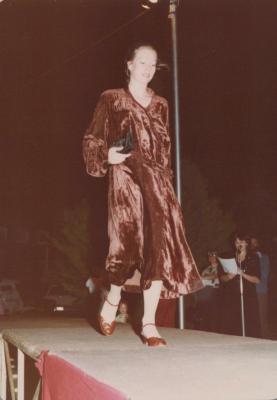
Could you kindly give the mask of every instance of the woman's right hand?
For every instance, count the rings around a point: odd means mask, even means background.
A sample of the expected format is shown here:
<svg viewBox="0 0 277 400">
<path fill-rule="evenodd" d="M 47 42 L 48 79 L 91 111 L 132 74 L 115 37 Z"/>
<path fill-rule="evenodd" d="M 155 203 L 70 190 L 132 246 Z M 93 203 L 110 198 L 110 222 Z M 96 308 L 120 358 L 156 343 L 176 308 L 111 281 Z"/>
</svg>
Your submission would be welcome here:
<svg viewBox="0 0 277 400">
<path fill-rule="evenodd" d="M 119 151 L 123 149 L 123 146 L 119 147 L 111 147 L 108 151 L 108 163 L 111 164 L 119 164 L 125 161 L 127 158 L 131 156 L 131 153 L 125 154 L 119 153 Z"/>
<path fill-rule="evenodd" d="M 227 282 L 235 278 L 236 274 L 229 273 L 225 273 L 220 276 L 220 280 L 223 282 Z"/>
</svg>

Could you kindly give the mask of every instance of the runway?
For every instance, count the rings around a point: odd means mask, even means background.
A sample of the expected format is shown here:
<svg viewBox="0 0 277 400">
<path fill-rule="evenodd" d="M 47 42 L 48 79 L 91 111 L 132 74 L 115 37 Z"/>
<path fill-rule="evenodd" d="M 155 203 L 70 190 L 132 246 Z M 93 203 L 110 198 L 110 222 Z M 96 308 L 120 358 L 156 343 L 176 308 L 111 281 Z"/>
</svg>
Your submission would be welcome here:
<svg viewBox="0 0 277 400">
<path fill-rule="evenodd" d="M 2 332 L 4 339 L 18 347 L 26 354 L 37 359 L 43 351 L 49 351 L 48 355 L 64 361 L 73 368 L 109 388 L 115 389 L 114 396 L 104 399 L 116 399 L 116 392 L 122 399 L 141 400 L 198 400 L 202 399 L 221 400 L 270 400 L 277 399 L 277 342 L 273 341 L 216 334 L 190 330 L 181 330 L 161 327 L 160 332 L 169 344 L 166 348 L 149 348 L 143 345 L 139 337 L 135 335 L 129 325 L 118 324 L 113 337 L 103 337 L 87 324 L 85 320 L 74 319 L 55 325 L 52 320 L 52 326 L 42 321 L 38 327 L 27 328 L 21 327 L 6 329 Z M 103 400 L 99 396 L 90 399 Z M 72 381 L 67 384 L 72 385 Z"/>
</svg>

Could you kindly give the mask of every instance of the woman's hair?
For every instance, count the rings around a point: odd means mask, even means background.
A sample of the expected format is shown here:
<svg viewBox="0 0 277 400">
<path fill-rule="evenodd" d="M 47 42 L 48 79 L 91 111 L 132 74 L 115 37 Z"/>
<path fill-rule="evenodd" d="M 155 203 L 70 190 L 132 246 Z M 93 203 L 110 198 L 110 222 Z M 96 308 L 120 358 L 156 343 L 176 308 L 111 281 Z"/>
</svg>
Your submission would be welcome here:
<svg viewBox="0 0 277 400">
<path fill-rule="evenodd" d="M 125 62 L 132 61 L 134 58 L 138 50 L 143 47 L 145 48 L 149 48 L 156 52 L 156 53 L 158 57 L 158 52 L 154 45 L 148 42 L 144 42 L 140 41 L 142 42 L 136 42 L 131 45 L 127 50 L 125 58 Z"/>
<path fill-rule="evenodd" d="M 217 257 L 217 252 L 213 250 L 214 251 L 208 251 L 207 255 L 208 253 L 208 257 Z"/>
<path fill-rule="evenodd" d="M 126 81 L 129 82 L 130 77 L 130 73 L 128 67 L 128 62 L 133 61 L 137 51 L 141 48 L 148 48 L 153 50 L 157 55 L 157 69 L 159 65 L 159 63 L 158 52 L 154 45 L 150 43 L 146 42 L 136 42 L 132 44 L 128 49 L 125 56 L 124 62 Z"/>
<path fill-rule="evenodd" d="M 250 243 L 250 236 L 247 234 L 243 232 L 235 232 L 231 235 L 231 239 L 233 243 L 234 243 L 236 239 L 238 239 L 242 241 L 245 241 L 247 244 L 248 246 Z"/>
</svg>

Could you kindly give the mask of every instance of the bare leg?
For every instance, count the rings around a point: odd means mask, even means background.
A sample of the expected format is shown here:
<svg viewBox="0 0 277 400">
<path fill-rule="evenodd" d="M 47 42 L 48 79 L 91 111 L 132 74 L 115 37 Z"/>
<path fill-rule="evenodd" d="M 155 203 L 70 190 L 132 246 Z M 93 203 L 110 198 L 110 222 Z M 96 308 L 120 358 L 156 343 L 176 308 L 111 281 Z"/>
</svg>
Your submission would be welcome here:
<svg viewBox="0 0 277 400">
<path fill-rule="evenodd" d="M 155 316 L 159 300 L 162 287 L 162 281 L 153 281 L 149 289 L 143 291 L 144 301 L 144 313 L 142 321 L 143 328 L 141 333 L 147 338 L 152 337 L 156 337 L 160 338 L 161 337 L 155 325 Z M 154 324 L 152 325 L 147 325 L 148 324 Z"/>
<path fill-rule="evenodd" d="M 101 312 L 101 315 L 106 322 L 108 323 L 112 323 L 115 319 L 116 314 L 121 297 L 121 292 L 122 286 L 111 285 L 110 290 L 103 305 Z"/>
</svg>

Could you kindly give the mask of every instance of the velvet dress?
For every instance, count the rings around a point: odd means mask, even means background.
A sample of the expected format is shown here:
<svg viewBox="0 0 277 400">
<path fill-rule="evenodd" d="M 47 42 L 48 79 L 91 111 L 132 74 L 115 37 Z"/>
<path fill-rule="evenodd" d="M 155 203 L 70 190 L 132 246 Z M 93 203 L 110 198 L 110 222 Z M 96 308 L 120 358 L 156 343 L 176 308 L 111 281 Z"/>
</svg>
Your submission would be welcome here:
<svg viewBox="0 0 277 400">
<path fill-rule="evenodd" d="M 110 244 L 106 264 L 110 283 L 121 286 L 139 270 L 141 289 L 149 289 L 153 280 L 163 280 L 162 298 L 174 298 L 200 289 L 203 285 L 186 239 L 181 208 L 177 200 L 172 183 L 172 172 L 170 164 L 170 139 L 168 127 L 168 105 L 166 100 L 152 92 L 151 103 L 145 108 L 134 99 L 128 89 L 115 89 L 103 92 L 95 109 L 92 121 L 84 136 L 83 143 L 83 152 L 87 173 L 94 177 L 103 177 L 108 171 L 109 177 L 108 206 L 108 232 Z M 125 162 L 115 165 L 108 165 L 108 150 L 117 139 L 125 135 L 129 131 L 133 132 L 134 148 Z"/>
</svg>

